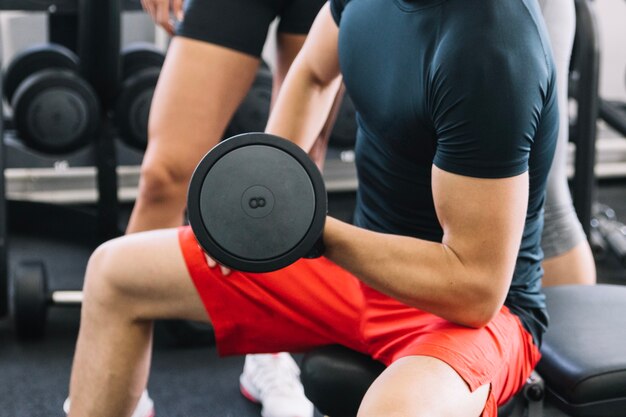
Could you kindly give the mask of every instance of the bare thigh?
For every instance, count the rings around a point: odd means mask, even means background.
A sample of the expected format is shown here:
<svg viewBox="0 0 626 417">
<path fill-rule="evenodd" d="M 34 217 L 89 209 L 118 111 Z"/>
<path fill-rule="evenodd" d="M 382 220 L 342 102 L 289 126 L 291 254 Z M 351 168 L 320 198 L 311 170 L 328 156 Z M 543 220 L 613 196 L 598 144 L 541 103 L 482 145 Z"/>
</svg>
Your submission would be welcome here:
<svg viewBox="0 0 626 417">
<path fill-rule="evenodd" d="M 169 318 L 176 318 L 208 322 L 209 318 L 188 272 L 178 241 L 177 228 L 131 234 L 108 242 L 98 248 L 89 262 L 85 287 L 85 303 L 105 304 L 107 309 L 120 309 L 136 320 L 147 320 Z"/>
<path fill-rule="evenodd" d="M 469 417 L 476 417 L 480 416 L 485 406 L 489 392 L 489 385 L 485 385 L 471 392 L 463 379 L 447 364 L 436 358 L 424 356 L 410 356 L 398 360 L 388 367 L 377 379 L 369 389 L 364 398 L 358 413 L 358 417 L 399 416 L 425 416 L 438 417 L 442 416 Z"/>
<path fill-rule="evenodd" d="M 249 90 L 257 72 L 259 59 L 249 55 L 223 47 L 208 43 L 181 37 L 175 37 L 170 45 L 154 96 L 150 113 L 148 146 L 145 157 L 145 163 L 163 164 L 170 169 L 173 176 L 181 176 L 185 179 L 190 176 L 200 158 L 219 141 L 229 121 Z"/>
</svg>

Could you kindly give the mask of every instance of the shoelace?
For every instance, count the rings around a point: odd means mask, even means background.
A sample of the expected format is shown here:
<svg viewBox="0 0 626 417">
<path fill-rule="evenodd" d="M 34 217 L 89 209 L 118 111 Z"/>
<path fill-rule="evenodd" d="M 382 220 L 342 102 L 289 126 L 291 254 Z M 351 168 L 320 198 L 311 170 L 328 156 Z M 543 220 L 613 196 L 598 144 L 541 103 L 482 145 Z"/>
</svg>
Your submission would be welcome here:
<svg viewBox="0 0 626 417">
<path fill-rule="evenodd" d="M 287 396 L 293 396 L 295 392 L 300 393 L 299 375 L 300 371 L 296 364 L 288 357 L 282 356 L 285 354 L 279 354 L 275 355 L 256 355 L 251 358 L 254 364 L 255 370 L 251 376 L 253 384 L 258 388 L 260 396 L 263 397 L 268 393 L 277 394 Z"/>
</svg>

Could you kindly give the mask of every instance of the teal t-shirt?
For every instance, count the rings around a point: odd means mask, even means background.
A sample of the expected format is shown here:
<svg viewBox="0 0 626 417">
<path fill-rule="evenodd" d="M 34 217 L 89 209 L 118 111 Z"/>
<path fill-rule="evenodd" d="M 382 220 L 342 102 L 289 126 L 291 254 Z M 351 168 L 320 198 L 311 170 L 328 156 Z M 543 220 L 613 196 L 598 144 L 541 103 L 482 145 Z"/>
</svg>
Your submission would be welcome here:
<svg viewBox="0 0 626 417">
<path fill-rule="evenodd" d="M 359 184 L 354 220 L 357 226 L 381 232 L 412 236 L 433 241 L 441 241 L 443 233 L 435 212 L 431 186 L 432 164 L 451 173 L 480 178 L 505 178 L 529 172 L 530 189 L 525 228 L 511 286 L 505 303 L 520 319 L 539 345 L 548 320 L 541 288 L 543 254 L 540 247 L 545 186 L 555 147 L 558 130 L 558 113 L 554 69 L 547 35 L 537 3 L 533 0 L 331 0 L 331 12 L 339 27 L 339 60 L 345 84 L 357 111 L 356 161 Z"/>
</svg>

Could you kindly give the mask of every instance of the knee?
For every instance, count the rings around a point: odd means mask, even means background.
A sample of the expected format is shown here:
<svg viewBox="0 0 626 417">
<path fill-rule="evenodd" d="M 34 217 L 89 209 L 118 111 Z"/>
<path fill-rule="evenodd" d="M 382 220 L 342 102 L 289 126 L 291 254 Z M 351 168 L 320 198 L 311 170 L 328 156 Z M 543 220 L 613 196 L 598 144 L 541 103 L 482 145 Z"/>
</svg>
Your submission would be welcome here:
<svg viewBox="0 0 626 417">
<path fill-rule="evenodd" d="M 117 239 L 107 242 L 98 247 L 91 256 L 88 263 L 83 290 L 83 310 L 88 311 L 99 310 L 126 312 L 130 313 L 128 300 L 131 293 L 131 289 L 129 285 L 129 277 L 125 276 L 123 266 L 121 260 L 121 253 Z"/>
<path fill-rule="evenodd" d="M 175 160 L 166 160 L 146 154 L 146 159 L 142 165 L 141 170 L 140 192 L 142 198 L 153 201 L 159 202 L 177 197 L 181 192 L 184 193 L 191 174 L 188 167 L 179 166 Z"/>
</svg>

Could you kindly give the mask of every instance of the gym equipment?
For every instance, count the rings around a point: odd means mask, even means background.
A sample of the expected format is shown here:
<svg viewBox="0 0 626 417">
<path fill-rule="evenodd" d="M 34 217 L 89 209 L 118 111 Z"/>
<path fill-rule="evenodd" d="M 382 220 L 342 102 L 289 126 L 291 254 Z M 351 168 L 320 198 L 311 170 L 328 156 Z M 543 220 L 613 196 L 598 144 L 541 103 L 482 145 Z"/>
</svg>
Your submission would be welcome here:
<svg viewBox="0 0 626 417">
<path fill-rule="evenodd" d="M 594 260 L 598 261 L 605 260 L 608 250 L 606 242 L 599 229 L 599 222 L 597 218 L 593 217 L 590 222 L 590 230 L 588 239 L 593 256 Z"/>
<path fill-rule="evenodd" d="M 51 305 L 58 305 L 79 307 L 82 302 L 82 291 L 48 291 L 48 278 L 44 262 L 34 260 L 20 262 L 13 272 L 13 313 L 16 331 L 19 338 L 24 339 L 36 339 L 42 337 L 44 333 L 47 315 L 47 308 Z"/>
<path fill-rule="evenodd" d="M 41 336 L 43 334 L 46 317 L 46 301 L 47 283 L 46 272 L 43 263 L 33 261 L 31 262 L 23 262 L 14 270 L 13 289 L 13 314 L 18 337 L 26 339 L 30 339 Z"/>
<path fill-rule="evenodd" d="M 602 100 L 601 98 L 599 108 L 599 117 L 603 120 L 610 126 L 622 135 L 626 135 L 626 103 L 616 101 Z"/>
<path fill-rule="evenodd" d="M 4 84 L 7 100 L 13 108 L 13 121 L 20 138 L 29 148 L 45 153 L 56 154 L 69 153 L 82 147 L 93 140 L 99 127 L 100 115 L 99 100 L 89 83 L 79 76 L 78 71 L 79 67 L 78 60 L 74 53 L 60 45 L 47 44 L 30 47 L 18 54 L 7 68 Z"/>
<path fill-rule="evenodd" d="M 574 162 L 574 176 L 572 180 L 572 196 L 575 209 L 585 233 L 589 234 L 592 214 L 592 204 L 594 196 L 595 177 L 594 170 L 596 155 L 596 145 L 597 121 L 599 102 L 598 95 L 599 73 L 599 40 L 595 16 L 587 0 L 576 0 L 576 30 L 570 66 L 570 98 L 576 102 L 578 110 L 575 125 L 570 132 L 570 141 L 575 143 L 576 147 Z"/>
<path fill-rule="evenodd" d="M 165 55 L 153 45 L 145 43 L 136 43 L 127 47 L 121 52 L 122 82 L 116 102 L 115 113 L 115 121 L 118 128 L 120 137 L 125 143 L 138 150 L 145 150 L 148 138 L 148 121 L 150 106 L 159 76 L 161 67 L 165 59 Z"/>
<path fill-rule="evenodd" d="M 125 47 L 121 52 L 122 78 L 125 79 L 142 70 L 148 68 L 161 68 L 165 60 L 165 56 L 163 52 L 153 44 L 145 42 L 135 42 Z"/>
<path fill-rule="evenodd" d="M 8 249 L 7 240 L 7 207 L 5 195 L 5 160 L 6 160 L 4 144 L 4 117 L 0 117 L 0 137 L 2 141 L 0 144 L 0 318 L 2 318 L 7 314 L 9 309 L 8 304 L 8 261 L 7 253 Z M 0 90 L 2 89 L 2 83 L 0 83 Z M 0 96 L 2 92 L 0 91 Z"/>
<path fill-rule="evenodd" d="M 82 301 L 82 291 L 48 291 L 48 279 L 44 263 L 40 261 L 23 261 L 15 268 L 13 282 L 13 302 L 14 308 L 13 312 L 17 335 L 22 339 L 35 339 L 40 337 L 44 334 L 48 305 L 54 305 L 79 306 Z"/>
<path fill-rule="evenodd" d="M 118 92 L 120 62 L 119 40 L 121 15 L 120 2 L 73 2 L 74 6 L 43 0 L 36 5 L 17 2 L 10 4 L 10 8 L 30 10 L 45 5 L 42 10 L 47 10 L 50 40 L 51 44 L 16 57 L 5 78 L 11 93 L 16 127 L 25 119 L 30 124 L 24 127 L 56 137 L 53 123 L 57 123 L 71 134 L 87 141 L 93 139 L 93 149 L 64 156 L 64 161 L 80 161 L 79 166 L 96 166 L 98 197 L 95 213 L 84 212 L 82 217 L 71 207 L 37 203 L 13 201 L 7 205 L 5 192 L 0 193 L 3 217 L 8 210 L 10 237 L 2 236 L 0 262 L 6 258 L 7 247 L 26 246 L 29 259 L 11 259 L 11 272 L 0 274 L 0 294 L 8 295 L 0 301 L 0 316 L 5 314 L 11 301 L 18 333 L 22 337 L 36 337 L 42 333 L 45 326 L 45 311 L 48 305 L 79 305 L 81 297 L 81 291 L 48 291 L 48 270 L 60 279 L 51 282 L 53 288 L 60 280 L 65 288 L 77 288 L 82 285 L 85 265 L 89 255 L 100 242 L 119 235 L 115 138 L 108 112 L 112 95 Z M 0 147 L 0 157 L 10 167 L 33 163 L 37 167 L 56 164 L 56 159 L 18 145 L 11 135 L 6 135 Z M 83 142 L 76 144 L 42 144 L 38 150 L 48 153 L 64 153 L 82 146 Z M 51 252 L 56 255 L 62 250 L 71 261 L 61 266 L 56 262 L 45 262 L 47 251 L 38 251 L 41 247 L 54 248 Z M 56 101 L 61 97 L 67 98 L 63 112 L 53 113 L 61 107 Z M 57 7 L 65 11 L 64 17 L 56 20 L 54 11 Z M 58 43 L 77 49 L 78 58 Z M 19 111 L 24 107 L 33 114 L 27 117 Z M 61 213 L 58 221 L 51 220 L 52 213 Z M 19 129 L 20 136 L 25 142 L 30 138 Z M 20 161 L 4 158 L 7 153 Z M 5 237 L 12 242 L 4 246 Z M 0 9 L 8 3 L 0 1 Z M 18 99 L 25 103 L 16 105 Z M 49 85 L 59 80 L 59 84 Z"/>
<path fill-rule="evenodd" d="M 622 265 L 626 266 L 626 225 L 617 220 L 614 210 L 607 206 L 603 205 L 598 205 L 599 209 L 596 215 L 592 220 L 592 226 L 595 226 L 600 235 L 605 246 L 608 247 L 617 258 Z"/>
<path fill-rule="evenodd" d="M 327 199 L 322 176 L 306 153 L 293 143 L 275 136 L 261 133 L 247 133 L 230 138 L 218 144 L 201 160 L 192 177 L 188 195 L 188 208 L 189 222 L 201 246 L 220 263 L 236 270 L 251 272 L 267 272 L 282 268 L 305 256 L 315 256 L 311 253 L 312 247 L 319 256 L 321 238 L 327 210 Z"/>
<path fill-rule="evenodd" d="M 83 279 L 89 257 L 101 241 L 96 237 L 97 219 L 91 210 L 65 207 L 54 204 L 12 201 L 8 205 L 8 215 L 10 219 L 10 274 L 9 299 L 16 332 L 19 339 L 38 339 L 44 335 L 47 319 L 47 312 L 50 307 L 77 307 L 81 305 Z"/>
<path fill-rule="evenodd" d="M 16 55 L 7 68 L 4 77 L 3 84 L 5 97 L 10 104 L 14 94 L 21 82 L 31 74 L 38 71 L 50 68 L 66 69 L 72 71 L 77 71 L 79 67 L 78 57 L 66 48 L 62 46 L 54 44 L 43 44 L 34 46 L 22 51 Z"/>
<path fill-rule="evenodd" d="M 59 14 L 69 14 L 76 13 L 80 6 L 78 1 L 74 0 L 40 0 L 34 1 L 12 0 L 0 0 L 0 10 L 32 11 L 47 12 L 51 12 L 52 11 Z M 141 11 L 142 9 L 141 3 L 135 0 L 124 0 L 119 2 L 125 11 Z"/>
</svg>

